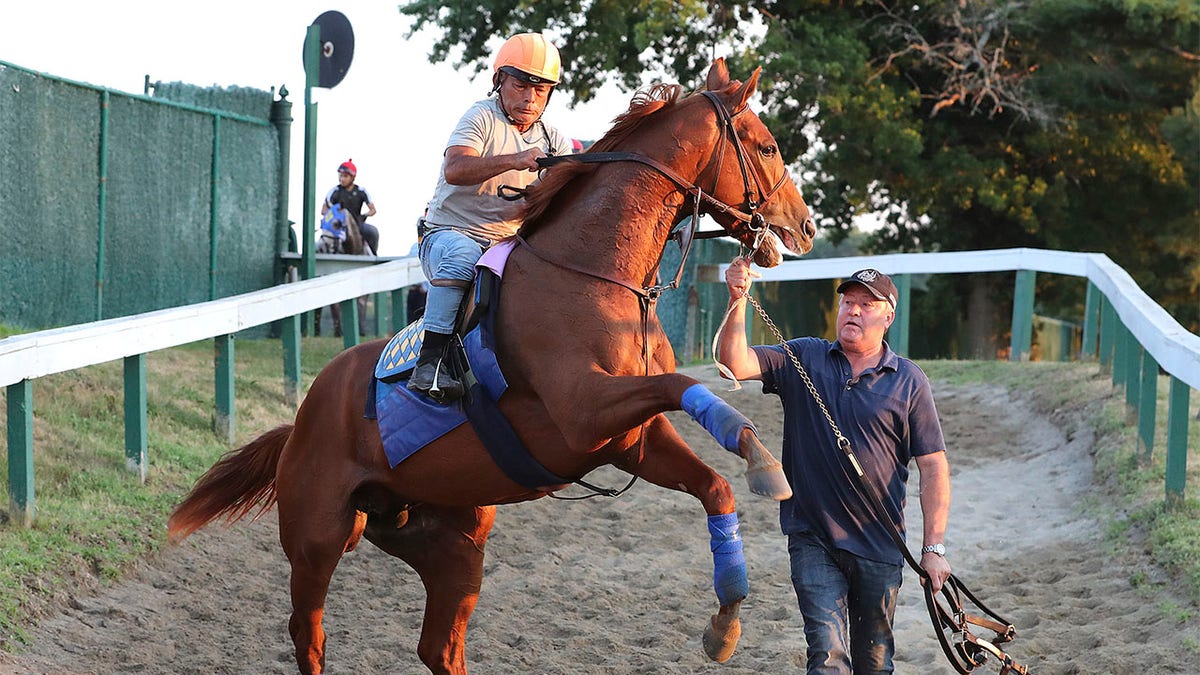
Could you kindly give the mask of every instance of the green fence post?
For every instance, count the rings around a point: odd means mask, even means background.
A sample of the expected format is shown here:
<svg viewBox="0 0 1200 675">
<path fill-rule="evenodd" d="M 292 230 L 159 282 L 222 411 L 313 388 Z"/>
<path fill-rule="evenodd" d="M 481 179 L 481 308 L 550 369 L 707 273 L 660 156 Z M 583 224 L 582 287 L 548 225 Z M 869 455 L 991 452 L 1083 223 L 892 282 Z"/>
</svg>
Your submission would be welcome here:
<svg viewBox="0 0 1200 675">
<path fill-rule="evenodd" d="M 1032 324 L 1036 273 L 1031 270 L 1017 270 L 1016 275 L 1012 316 L 1009 361 L 1029 361 L 1032 340 Z"/>
<path fill-rule="evenodd" d="M 1158 366 L 1157 362 L 1148 350 L 1142 350 L 1140 391 L 1138 397 L 1138 451 L 1143 460 L 1148 461 L 1152 455 L 1156 418 Z"/>
<path fill-rule="evenodd" d="M 217 282 L 219 260 L 218 253 L 220 174 L 219 176 L 221 132 L 221 115 L 213 115 L 212 122 L 211 163 L 210 170 L 210 199 L 209 208 L 210 212 L 209 235 L 210 242 L 209 261 L 209 300 L 218 299 Z"/>
<path fill-rule="evenodd" d="M 407 326 L 406 292 L 404 288 L 391 290 L 391 334 L 395 334 Z"/>
<path fill-rule="evenodd" d="M 385 291 L 374 294 L 375 322 L 373 335 L 376 337 L 383 337 L 392 335 L 387 332 L 392 322 L 391 317 L 391 305 L 389 293 Z"/>
<path fill-rule="evenodd" d="M 1128 360 L 1125 355 L 1128 348 L 1127 342 L 1129 338 L 1128 332 L 1118 317 L 1115 321 L 1113 342 L 1112 365 L 1112 382 L 1114 387 L 1120 387 L 1125 383 Z"/>
<path fill-rule="evenodd" d="M 98 321 L 103 319 L 103 303 L 106 260 L 106 248 L 105 241 L 107 233 L 106 218 L 107 209 L 108 149 L 111 104 L 109 91 L 105 90 L 101 92 L 100 107 L 100 119 L 98 161 L 97 228 L 96 293 L 96 308 L 94 318 Z"/>
<path fill-rule="evenodd" d="M 912 311 L 910 302 L 911 290 L 911 275 L 906 274 L 895 275 L 894 279 L 897 283 L 898 301 L 899 310 L 896 314 L 896 318 L 889 332 L 890 345 L 897 354 L 905 357 L 909 356 L 909 341 Z"/>
<path fill-rule="evenodd" d="M 342 318 L 342 332 L 344 348 L 347 349 L 359 344 L 359 312 L 357 298 L 352 298 L 340 302 Z"/>
<path fill-rule="evenodd" d="M 214 363 L 215 377 L 215 402 L 214 431 L 218 438 L 227 443 L 232 444 L 235 437 L 235 391 L 234 336 L 230 334 L 214 337 L 215 351 Z"/>
<path fill-rule="evenodd" d="M 1126 360 L 1125 399 L 1128 406 L 1136 407 L 1138 403 L 1140 390 L 1139 388 L 1140 378 L 1142 347 L 1135 336 L 1126 327 Z"/>
<path fill-rule="evenodd" d="M 1183 502 L 1186 481 L 1188 428 L 1189 422 L 1189 401 L 1190 387 L 1173 375 L 1170 380 L 1167 422 L 1166 494 L 1167 508 L 1179 507 Z"/>
<path fill-rule="evenodd" d="M 1117 316 L 1109 300 L 1101 295 L 1100 302 L 1100 318 L 1099 355 L 1100 371 L 1104 372 L 1112 369 L 1114 346 L 1116 332 Z"/>
<path fill-rule="evenodd" d="M 1098 288 L 1089 280 L 1087 285 L 1083 329 L 1082 335 L 1081 360 L 1086 362 L 1096 357 L 1100 310 L 1100 294 Z"/>
<path fill-rule="evenodd" d="M 6 408 L 7 414 L 8 470 L 9 494 L 9 510 L 14 522 L 25 529 L 32 526 L 35 514 L 34 466 L 33 459 L 33 411 L 32 388 L 30 380 L 26 379 L 7 387 Z"/>
<path fill-rule="evenodd" d="M 297 409 L 300 401 L 301 393 L 300 379 L 301 375 L 301 331 L 299 315 L 293 315 L 280 320 L 280 327 L 283 346 L 284 372 L 284 391 L 285 401 L 293 410 Z"/>
<path fill-rule="evenodd" d="M 146 358 L 145 354 L 124 357 L 124 386 L 125 448 L 126 466 L 137 475 L 140 483 L 146 483 L 148 468 L 148 451 Z"/>
</svg>

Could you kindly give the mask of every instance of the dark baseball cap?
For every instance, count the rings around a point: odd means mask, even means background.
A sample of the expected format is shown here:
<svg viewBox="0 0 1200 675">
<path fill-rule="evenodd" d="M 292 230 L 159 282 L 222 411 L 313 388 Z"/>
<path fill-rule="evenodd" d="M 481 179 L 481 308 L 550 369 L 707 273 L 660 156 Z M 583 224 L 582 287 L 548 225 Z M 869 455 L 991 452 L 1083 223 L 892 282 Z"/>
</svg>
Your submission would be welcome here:
<svg viewBox="0 0 1200 675">
<path fill-rule="evenodd" d="M 894 311 L 897 305 L 897 289 L 889 276 L 870 267 L 856 272 L 838 286 L 837 293 L 843 293 L 850 284 L 857 284 L 861 285 L 870 291 L 874 297 L 889 303 Z"/>
</svg>

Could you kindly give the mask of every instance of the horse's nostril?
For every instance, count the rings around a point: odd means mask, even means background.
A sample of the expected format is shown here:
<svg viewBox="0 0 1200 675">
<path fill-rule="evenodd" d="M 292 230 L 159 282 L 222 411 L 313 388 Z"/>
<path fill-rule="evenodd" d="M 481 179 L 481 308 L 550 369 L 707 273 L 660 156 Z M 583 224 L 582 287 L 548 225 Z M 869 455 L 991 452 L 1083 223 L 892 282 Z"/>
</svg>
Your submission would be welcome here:
<svg viewBox="0 0 1200 675">
<path fill-rule="evenodd" d="M 813 219 L 810 217 L 804 221 L 803 225 L 803 229 L 805 233 L 811 237 L 816 235 L 816 228 Z"/>
</svg>

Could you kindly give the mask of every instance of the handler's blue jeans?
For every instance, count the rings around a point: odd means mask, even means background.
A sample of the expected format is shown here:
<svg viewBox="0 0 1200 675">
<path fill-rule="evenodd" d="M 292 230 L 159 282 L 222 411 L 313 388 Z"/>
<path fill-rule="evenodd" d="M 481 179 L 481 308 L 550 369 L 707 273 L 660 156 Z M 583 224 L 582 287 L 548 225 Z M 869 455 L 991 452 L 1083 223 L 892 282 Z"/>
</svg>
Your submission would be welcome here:
<svg viewBox="0 0 1200 675">
<path fill-rule="evenodd" d="M 474 278 L 476 263 L 484 252 L 484 247 L 471 237 L 449 228 L 438 228 L 430 231 L 423 237 L 419 251 L 423 272 L 431 283 L 427 295 L 424 319 L 424 329 L 439 333 L 449 334 L 454 332 L 456 315 L 465 293 L 464 287 L 437 285 L 438 280 L 457 280 L 469 282 Z"/>
<path fill-rule="evenodd" d="M 902 566 L 875 562 L 832 547 L 810 533 L 787 535 L 792 579 L 805 625 L 807 668 L 809 674 L 863 675 L 870 673 L 892 673 L 894 646 L 892 623 L 902 576 Z"/>
</svg>

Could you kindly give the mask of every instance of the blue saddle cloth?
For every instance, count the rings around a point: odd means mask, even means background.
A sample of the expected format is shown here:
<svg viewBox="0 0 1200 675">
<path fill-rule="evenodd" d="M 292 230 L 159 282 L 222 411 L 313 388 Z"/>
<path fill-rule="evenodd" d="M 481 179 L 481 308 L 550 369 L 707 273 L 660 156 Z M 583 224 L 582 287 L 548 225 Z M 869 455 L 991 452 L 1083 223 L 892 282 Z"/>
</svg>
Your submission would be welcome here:
<svg viewBox="0 0 1200 675">
<path fill-rule="evenodd" d="M 423 335 L 423 319 L 419 319 L 395 335 L 389 342 L 376 365 L 373 397 L 368 402 L 368 416 L 371 416 L 370 404 L 372 400 L 384 449 L 392 468 L 418 450 L 459 426 L 468 420 L 462 401 L 446 404 L 436 402 L 426 396 L 406 389 L 407 376 L 415 366 Z M 493 349 L 483 344 L 481 328 L 477 327 L 465 336 L 463 342 L 472 373 L 492 401 L 498 400 L 508 387 L 499 367 Z"/>
</svg>

